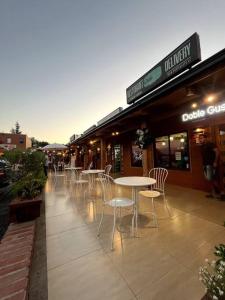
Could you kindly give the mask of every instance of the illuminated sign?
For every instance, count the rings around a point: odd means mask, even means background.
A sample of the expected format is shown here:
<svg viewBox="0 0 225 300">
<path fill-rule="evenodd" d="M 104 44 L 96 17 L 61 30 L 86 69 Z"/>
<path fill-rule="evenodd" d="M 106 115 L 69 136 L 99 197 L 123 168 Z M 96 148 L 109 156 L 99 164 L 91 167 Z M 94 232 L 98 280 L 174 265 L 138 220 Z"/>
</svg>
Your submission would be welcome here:
<svg viewBox="0 0 225 300">
<path fill-rule="evenodd" d="M 220 113 L 225 112 L 225 103 L 220 103 L 222 104 L 208 106 L 206 109 L 200 109 L 193 111 L 189 113 L 184 113 L 182 116 L 182 121 L 184 122 L 194 120 L 208 116 Z"/>
<path fill-rule="evenodd" d="M 200 42 L 198 34 L 195 33 L 191 36 L 166 57 L 126 89 L 127 103 L 130 104 L 136 100 L 142 97 L 146 94 L 150 92 L 175 76 L 187 69 L 201 60 Z"/>
</svg>

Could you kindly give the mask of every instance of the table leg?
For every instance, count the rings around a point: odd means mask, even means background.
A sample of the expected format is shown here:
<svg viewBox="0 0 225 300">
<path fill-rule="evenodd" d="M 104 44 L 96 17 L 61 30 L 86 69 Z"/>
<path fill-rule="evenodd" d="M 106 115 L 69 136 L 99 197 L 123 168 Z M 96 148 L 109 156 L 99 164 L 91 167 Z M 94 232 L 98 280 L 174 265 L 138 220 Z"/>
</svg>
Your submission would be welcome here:
<svg viewBox="0 0 225 300">
<path fill-rule="evenodd" d="M 135 203 L 135 236 L 137 236 L 138 226 L 138 189 L 136 187 L 132 187 L 132 199 Z"/>
</svg>

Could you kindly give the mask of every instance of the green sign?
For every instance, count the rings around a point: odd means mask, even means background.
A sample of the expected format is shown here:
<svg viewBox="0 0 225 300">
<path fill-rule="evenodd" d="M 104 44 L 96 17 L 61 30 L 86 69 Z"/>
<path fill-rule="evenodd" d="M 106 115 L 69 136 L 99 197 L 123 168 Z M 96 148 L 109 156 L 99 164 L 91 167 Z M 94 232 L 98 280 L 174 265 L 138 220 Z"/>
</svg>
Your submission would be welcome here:
<svg viewBox="0 0 225 300">
<path fill-rule="evenodd" d="M 165 58 L 156 65 L 156 66 L 146 73 L 129 87 L 128 87 L 126 91 L 127 99 L 127 103 L 129 104 L 140 98 L 151 91 L 172 78 L 185 70 L 201 60 L 200 42 L 198 34 L 196 32 L 172 52 Z"/>
</svg>

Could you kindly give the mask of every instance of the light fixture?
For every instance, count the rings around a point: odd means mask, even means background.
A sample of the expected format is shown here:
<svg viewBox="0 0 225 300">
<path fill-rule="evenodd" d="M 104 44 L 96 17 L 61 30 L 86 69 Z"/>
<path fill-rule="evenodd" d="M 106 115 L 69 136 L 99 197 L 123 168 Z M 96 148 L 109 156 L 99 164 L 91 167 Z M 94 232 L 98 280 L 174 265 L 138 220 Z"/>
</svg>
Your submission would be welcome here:
<svg viewBox="0 0 225 300">
<path fill-rule="evenodd" d="M 93 142 L 91 139 L 90 144 L 93 145 L 94 141 Z"/>
<path fill-rule="evenodd" d="M 184 137 L 183 139 L 182 137 L 180 140 L 181 143 L 184 143 L 185 141 Z"/>
<path fill-rule="evenodd" d="M 100 152 L 100 148 L 98 146 L 97 151 Z"/>
<path fill-rule="evenodd" d="M 119 134 L 118 130 L 117 132 L 115 132 L 116 135 L 120 135 Z"/>
<path fill-rule="evenodd" d="M 162 142 L 162 146 L 166 146 L 166 143 L 164 142 Z"/>
<path fill-rule="evenodd" d="M 171 135 L 170 137 L 170 141 L 173 141 L 174 139 Z"/>
<path fill-rule="evenodd" d="M 195 102 L 193 103 L 192 103 L 191 107 L 193 108 L 197 108 L 198 106 L 199 105 Z"/>
<path fill-rule="evenodd" d="M 88 150 L 90 154 L 92 151 L 90 148 L 89 150 Z"/>
<path fill-rule="evenodd" d="M 116 135 L 114 134 L 116 133 L 112 132 L 112 136 Z"/>
<path fill-rule="evenodd" d="M 189 97 L 196 96 L 197 95 L 196 90 L 194 87 L 187 87 L 186 90 L 186 96 Z"/>
<path fill-rule="evenodd" d="M 203 131 L 203 129 L 201 128 L 196 128 L 195 131 L 196 132 L 198 133 Z"/>
<path fill-rule="evenodd" d="M 206 99 L 206 101 L 210 103 L 214 101 L 215 100 L 215 96 L 213 95 L 209 95 Z"/>
</svg>

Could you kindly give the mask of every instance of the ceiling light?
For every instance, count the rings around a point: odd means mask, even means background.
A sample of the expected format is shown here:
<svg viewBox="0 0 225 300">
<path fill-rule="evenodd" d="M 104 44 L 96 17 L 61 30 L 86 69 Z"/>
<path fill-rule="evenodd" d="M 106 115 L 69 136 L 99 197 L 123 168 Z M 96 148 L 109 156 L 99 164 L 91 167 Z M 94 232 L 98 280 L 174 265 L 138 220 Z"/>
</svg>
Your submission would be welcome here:
<svg viewBox="0 0 225 300">
<path fill-rule="evenodd" d="M 186 96 L 188 97 L 195 96 L 197 95 L 196 90 L 192 87 L 188 87 L 187 89 L 186 87 L 186 92 L 187 92 Z"/>
<path fill-rule="evenodd" d="M 191 107 L 193 108 L 197 108 L 198 106 L 198 104 L 196 103 L 192 103 Z"/>
</svg>

